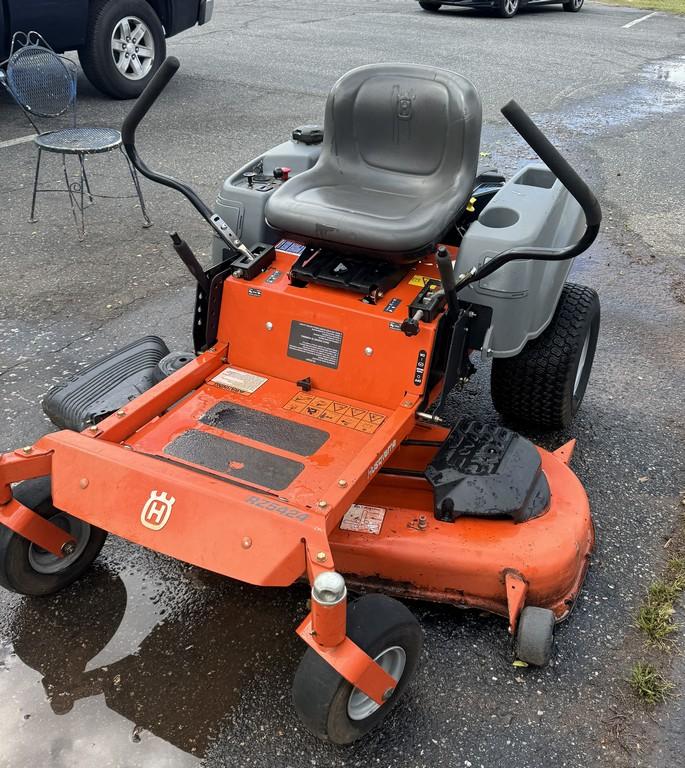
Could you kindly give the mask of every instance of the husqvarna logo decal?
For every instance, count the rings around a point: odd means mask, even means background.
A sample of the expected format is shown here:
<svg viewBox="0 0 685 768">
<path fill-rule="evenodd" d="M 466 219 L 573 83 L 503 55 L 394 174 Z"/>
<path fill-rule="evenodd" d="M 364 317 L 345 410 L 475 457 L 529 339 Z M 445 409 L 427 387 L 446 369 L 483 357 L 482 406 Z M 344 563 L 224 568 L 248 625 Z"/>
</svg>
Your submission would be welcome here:
<svg viewBox="0 0 685 768">
<path fill-rule="evenodd" d="M 141 524 L 147 528 L 156 531 L 161 529 L 165 526 L 169 519 L 175 499 L 174 497 L 169 497 L 167 493 L 154 490 L 153 489 L 141 512 Z"/>
</svg>

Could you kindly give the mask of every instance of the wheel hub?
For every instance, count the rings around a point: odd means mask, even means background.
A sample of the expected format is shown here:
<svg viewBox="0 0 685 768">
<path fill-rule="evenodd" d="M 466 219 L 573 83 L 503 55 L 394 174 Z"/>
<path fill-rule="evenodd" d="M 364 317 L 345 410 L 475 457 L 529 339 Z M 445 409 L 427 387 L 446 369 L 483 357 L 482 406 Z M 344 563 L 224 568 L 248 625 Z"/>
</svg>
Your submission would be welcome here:
<svg viewBox="0 0 685 768">
<path fill-rule="evenodd" d="M 398 682 L 403 674 L 406 663 L 406 652 L 401 646 L 393 646 L 383 651 L 375 657 L 374 661 Z M 377 703 L 359 689 L 355 687 L 350 694 L 347 706 L 348 717 L 354 721 L 359 721 L 367 718 L 379 709 L 381 705 Z M 394 692 L 395 688 L 390 688 L 384 694 L 383 698 L 386 702 Z"/>
</svg>

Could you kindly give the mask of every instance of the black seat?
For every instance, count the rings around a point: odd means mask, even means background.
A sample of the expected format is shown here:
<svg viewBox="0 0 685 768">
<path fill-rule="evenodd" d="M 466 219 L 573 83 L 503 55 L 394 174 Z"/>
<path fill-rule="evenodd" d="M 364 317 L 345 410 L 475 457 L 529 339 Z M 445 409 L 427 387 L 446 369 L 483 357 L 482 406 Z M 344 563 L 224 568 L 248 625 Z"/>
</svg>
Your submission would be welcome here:
<svg viewBox="0 0 685 768">
<path fill-rule="evenodd" d="M 402 64 L 382 64 L 359 67 L 347 73 L 332 88 L 326 106 L 322 154 L 313 168 L 292 178 L 270 197 L 265 211 L 270 225 L 306 243 L 324 245 L 345 252 L 363 251 L 372 256 L 395 262 L 411 262 L 433 248 L 464 207 L 472 191 L 479 157 L 481 122 L 481 102 L 475 87 L 461 75 L 433 67 Z"/>
</svg>

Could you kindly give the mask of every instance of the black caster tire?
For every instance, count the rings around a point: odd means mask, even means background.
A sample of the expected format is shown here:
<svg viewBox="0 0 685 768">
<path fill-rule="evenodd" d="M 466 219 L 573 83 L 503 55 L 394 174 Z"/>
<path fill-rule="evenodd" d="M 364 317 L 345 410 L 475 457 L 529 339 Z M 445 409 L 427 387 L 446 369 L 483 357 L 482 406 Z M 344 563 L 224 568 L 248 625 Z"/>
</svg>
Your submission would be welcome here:
<svg viewBox="0 0 685 768">
<path fill-rule="evenodd" d="M 571 422 L 583 400 L 594 359 L 600 324 L 600 304 L 598 294 L 592 288 L 567 282 L 561 293 L 554 316 L 545 330 L 539 337 L 528 342 L 515 357 L 493 359 L 491 375 L 491 393 L 494 406 L 504 419 L 533 429 L 554 430 L 566 428 Z"/>
<path fill-rule="evenodd" d="M 13 495 L 21 503 L 72 534 L 77 541 L 75 551 L 64 557 L 60 558 L 38 547 L 5 526 L 0 525 L 0 586 L 20 594 L 34 596 L 45 596 L 58 592 L 79 578 L 97 557 L 105 542 L 107 532 L 56 509 L 52 504 L 49 477 L 43 477 L 23 482 L 13 489 Z"/>
<path fill-rule="evenodd" d="M 315 650 L 308 648 L 295 674 L 292 692 L 295 709 L 306 728 L 320 739 L 338 744 L 348 744 L 360 738 L 382 722 L 399 700 L 416 669 L 423 643 L 422 631 L 415 617 L 402 603 L 384 595 L 372 594 L 360 598 L 348 606 L 347 621 L 348 636 L 399 681 L 395 690 L 386 702 L 380 706 L 355 688 L 332 668 Z"/>
<path fill-rule="evenodd" d="M 537 667 L 547 666 L 552 657 L 554 637 L 554 631 L 556 622 L 554 612 L 549 609 L 530 606 L 526 606 L 521 613 L 518 623 L 516 634 L 515 653 L 516 659 Z"/>
<path fill-rule="evenodd" d="M 135 99 L 150 81 L 166 56 L 166 44 L 163 26 L 152 5 L 144 0 L 97 0 L 90 6 L 86 44 L 79 51 L 79 60 L 87 78 L 98 90 L 115 99 Z M 131 51 L 118 49 L 130 44 L 126 42 L 126 29 L 135 34 L 143 34 L 138 46 L 131 40 Z"/>
<path fill-rule="evenodd" d="M 570 0 L 570 2 L 564 2 L 562 7 L 564 11 L 569 12 L 576 13 L 580 11 L 584 4 L 584 0 Z"/>
<path fill-rule="evenodd" d="M 420 6 L 423 10 L 431 12 L 438 12 L 441 6 L 441 3 L 435 2 L 428 2 L 420 0 L 419 3 Z"/>
<path fill-rule="evenodd" d="M 497 15 L 502 18 L 510 18 L 516 15 L 519 9 L 519 0 L 499 0 L 496 9 Z"/>
</svg>

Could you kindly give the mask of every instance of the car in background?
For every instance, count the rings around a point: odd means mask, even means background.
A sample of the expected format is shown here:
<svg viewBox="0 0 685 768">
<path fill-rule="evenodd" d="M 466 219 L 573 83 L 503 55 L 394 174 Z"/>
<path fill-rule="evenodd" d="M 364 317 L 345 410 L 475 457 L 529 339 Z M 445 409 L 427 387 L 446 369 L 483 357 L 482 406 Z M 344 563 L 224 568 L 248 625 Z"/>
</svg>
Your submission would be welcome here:
<svg viewBox="0 0 685 768">
<path fill-rule="evenodd" d="M 443 6 L 461 6 L 485 9 L 494 9 L 498 15 L 504 18 L 509 18 L 513 16 L 523 7 L 552 4 L 561 4 L 564 11 L 577 13 L 582 8 L 584 0 L 438 0 L 418 0 L 420 7 L 424 10 L 431 12 L 436 12 Z"/>
<path fill-rule="evenodd" d="M 0 0 L 0 62 L 9 56 L 12 37 L 16 32 L 37 31 L 54 50 L 60 53 L 76 49 L 85 75 L 96 88 L 113 98 L 128 99 L 138 97 L 166 56 L 166 39 L 197 24 L 204 24 L 212 18 L 214 0 Z"/>
</svg>

